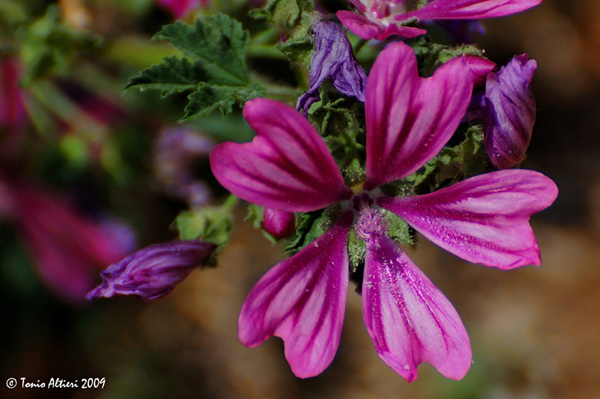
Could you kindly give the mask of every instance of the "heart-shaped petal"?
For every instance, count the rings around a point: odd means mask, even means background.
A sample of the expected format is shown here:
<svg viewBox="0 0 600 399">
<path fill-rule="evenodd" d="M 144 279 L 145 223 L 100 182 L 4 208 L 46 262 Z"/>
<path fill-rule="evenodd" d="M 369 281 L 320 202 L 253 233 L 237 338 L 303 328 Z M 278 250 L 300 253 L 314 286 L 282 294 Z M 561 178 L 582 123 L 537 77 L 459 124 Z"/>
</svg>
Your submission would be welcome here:
<svg viewBox="0 0 600 399">
<path fill-rule="evenodd" d="M 219 182 L 234 194 L 245 200 L 264 206 L 286 211 L 299 212 L 311 211 L 324 208 L 336 202 L 350 198 L 353 194 L 344 184 L 344 180 L 338 167 L 322 138 L 304 117 L 291 107 L 280 102 L 262 98 L 257 98 L 246 103 L 243 114 L 251 127 L 258 133 L 251 143 L 240 144 L 229 142 L 216 146 L 210 156 L 211 169 Z"/>
</svg>

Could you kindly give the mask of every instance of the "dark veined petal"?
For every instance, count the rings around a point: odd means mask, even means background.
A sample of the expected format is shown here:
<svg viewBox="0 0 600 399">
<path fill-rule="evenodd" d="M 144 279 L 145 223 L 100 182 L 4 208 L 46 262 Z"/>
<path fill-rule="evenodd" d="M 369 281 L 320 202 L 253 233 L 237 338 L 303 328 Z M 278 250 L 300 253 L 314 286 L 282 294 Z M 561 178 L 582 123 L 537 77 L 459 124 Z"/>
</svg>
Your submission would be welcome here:
<svg viewBox="0 0 600 399">
<path fill-rule="evenodd" d="M 476 176 L 429 194 L 418 196 L 398 198 L 382 197 L 377 200 L 379 205 L 397 214 L 428 239 L 443 248 L 468 261 L 502 269 L 510 269 L 530 264 L 541 265 L 539 248 L 529 222 L 530 216 L 550 206 L 558 195 L 558 189 L 552 180 L 538 172 L 512 169 L 493 172 Z"/>
<path fill-rule="evenodd" d="M 119 262 L 113 264 L 101 273 L 102 283 L 86 296 L 89 300 L 102 297 L 111 297 L 115 295 L 136 295 L 147 302 L 157 300 L 167 295 L 195 268 L 200 265 L 211 255 L 215 248 L 215 244 L 194 240 L 185 240 L 152 245 L 138 251 Z"/>
<path fill-rule="evenodd" d="M 299 212 L 311 211 L 324 208 L 336 202 L 350 198 L 352 193 L 344 184 L 344 180 L 339 169 L 322 138 L 304 117 L 294 109 L 280 102 L 263 98 L 257 98 L 246 103 L 243 114 L 251 127 L 258 132 L 252 142 L 241 144 L 229 142 L 216 146 L 210 156 L 211 169 L 219 182 L 230 191 L 241 198 L 260 205 L 286 211 Z"/>
<path fill-rule="evenodd" d="M 510 168 L 522 161 L 529 145 L 536 117 L 536 104 L 530 84 L 537 67 L 537 61 L 528 59 L 527 53 L 515 57 L 497 73 L 492 72 L 487 75 L 484 115 L 485 144 L 487 152 L 493 164 L 498 168 Z"/>
<path fill-rule="evenodd" d="M 341 215 L 337 222 L 323 235 L 292 257 L 276 265 L 263 276 L 250 293 L 242 308 L 239 320 L 239 337 L 241 342 L 248 347 L 255 347 L 271 336 L 281 337 L 284 341 L 286 358 L 296 376 L 303 378 L 312 377 L 322 372 L 332 361 L 339 344 L 344 316 L 348 282 L 348 272 L 347 237 L 354 213 L 347 211 Z"/>
<path fill-rule="evenodd" d="M 542 0 L 433 0 L 423 7 L 414 11 L 404 14 L 399 14 L 394 18 L 399 22 L 417 18 L 421 20 L 452 19 L 479 19 L 504 16 L 520 12 L 528 9 L 540 4 Z"/>
<path fill-rule="evenodd" d="M 410 382 L 417 378 L 417 366 L 423 362 L 431 363 L 443 376 L 454 379 L 462 379 L 470 368 L 472 355 L 468 335 L 454 307 L 397 245 L 385 233 L 371 235 L 367 240 L 365 267 L 362 289 L 363 319 L 378 354 L 386 364 Z"/>
<path fill-rule="evenodd" d="M 393 35 L 397 35 L 404 38 L 413 38 L 425 34 L 426 30 L 418 28 L 405 26 L 401 26 L 393 24 L 387 26 L 370 20 L 366 17 L 349 11 L 337 11 L 337 16 L 344 26 L 361 38 L 367 40 L 371 39 L 384 40 Z"/>
<path fill-rule="evenodd" d="M 328 20 L 321 20 L 314 23 L 312 29 L 315 35 L 315 49 L 312 56 L 310 67 L 310 89 L 298 99 L 297 106 L 298 111 L 304 109 L 305 116 L 312 103 L 320 100 L 319 87 L 328 77 L 334 86 L 344 95 L 356 97 L 359 101 L 364 102 L 364 91 L 366 87 L 367 77 L 363 69 L 355 59 L 351 45 L 342 26 L 338 23 Z"/>
<path fill-rule="evenodd" d="M 438 154 L 457 128 L 469 104 L 475 76 L 464 62 L 462 57 L 451 59 L 443 65 L 429 78 L 419 78 L 416 58 L 411 47 L 401 42 L 391 44 L 380 54 L 372 67 L 367 85 L 366 100 L 367 149 L 366 172 L 367 179 L 364 188 L 370 190 L 382 184 L 408 176 Z"/>
</svg>

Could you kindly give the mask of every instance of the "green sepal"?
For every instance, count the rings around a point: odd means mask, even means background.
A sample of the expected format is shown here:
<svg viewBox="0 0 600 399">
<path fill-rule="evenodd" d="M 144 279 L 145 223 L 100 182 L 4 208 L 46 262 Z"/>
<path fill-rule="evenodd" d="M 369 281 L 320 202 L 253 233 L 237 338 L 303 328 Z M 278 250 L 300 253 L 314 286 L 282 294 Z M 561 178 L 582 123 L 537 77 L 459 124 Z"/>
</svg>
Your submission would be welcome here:
<svg viewBox="0 0 600 399">
<path fill-rule="evenodd" d="M 317 211 L 301 213 L 299 217 L 300 221 L 297 226 L 295 235 L 291 238 L 289 240 L 288 244 L 284 247 L 283 252 L 286 253 L 295 253 L 303 247 L 303 243 L 308 232 L 311 228 L 314 222 L 323 212 L 323 210 L 319 210 Z"/>
<path fill-rule="evenodd" d="M 197 239 L 217 245 L 216 252 L 228 244 L 233 226 L 233 220 L 232 215 L 229 210 L 222 207 L 204 207 L 196 210 L 185 211 L 179 214 L 173 223 L 175 228 L 179 231 L 179 239 L 186 240 Z"/>
<path fill-rule="evenodd" d="M 296 235 L 284 249 L 283 253 L 296 253 L 325 233 L 334 223 L 340 214 L 341 209 L 339 204 L 335 204 L 322 211 L 303 213 L 300 216 L 300 222 L 296 231 Z"/>
<path fill-rule="evenodd" d="M 365 167 L 361 163 L 358 158 L 354 158 L 342 171 L 345 181 L 346 186 L 351 187 L 358 185 L 366 180 L 366 171 Z"/>
<path fill-rule="evenodd" d="M 469 127 L 466 132 L 464 141 L 459 145 L 460 151 L 460 162 L 462 174 L 466 178 L 479 174 L 488 172 L 494 169 L 491 163 L 484 144 L 484 133 L 483 126 L 481 123 Z"/>
<path fill-rule="evenodd" d="M 253 204 L 248 205 L 248 214 L 244 220 L 252 222 L 254 228 L 260 230 L 266 239 L 273 244 L 277 243 L 278 240 L 266 231 L 263 229 L 262 225 L 264 221 L 264 207 Z"/>
<path fill-rule="evenodd" d="M 335 160 L 343 171 L 350 167 L 349 172 L 360 170 L 364 165 L 366 156 L 365 147 L 366 140 L 364 123 L 364 106 L 355 99 L 346 97 L 339 93 L 329 81 L 325 81 L 319 89 L 321 100 L 312 105 L 309 113 L 311 121 L 317 126 Z M 352 186 L 353 177 L 344 176 L 348 185 Z M 352 163 L 359 159 L 359 166 Z"/>
<path fill-rule="evenodd" d="M 403 245 L 415 245 L 416 241 L 416 235 L 414 230 L 401 218 L 392 212 L 385 209 L 380 209 L 381 214 L 385 223 L 388 236 L 395 241 Z"/>
<path fill-rule="evenodd" d="M 245 57 L 249 34 L 244 30 L 239 22 L 223 14 L 208 16 L 201 16 L 196 19 L 194 26 L 180 21 L 165 26 L 153 38 L 167 40 L 186 55 L 181 58 L 174 56 L 165 59 L 162 64 L 154 65 L 129 80 L 126 89 L 137 86 L 140 90 L 151 89 L 160 90 L 163 97 L 181 91 L 191 91 L 182 121 L 206 115 L 217 109 L 225 116 L 231 112 L 235 104 L 242 104 L 252 98 L 265 95 L 267 90 L 257 82 L 251 82 L 246 66 Z"/>
<path fill-rule="evenodd" d="M 431 76 L 439 66 L 451 59 L 463 55 L 470 55 L 483 57 L 482 51 L 473 45 L 463 45 L 451 46 L 432 42 L 428 34 L 417 38 L 410 42 L 417 57 L 419 73 L 420 76 L 425 77 Z"/>
<path fill-rule="evenodd" d="M 359 268 L 364 265 L 365 258 L 366 252 L 366 244 L 362 239 L 358 238 L 354 229 L 351 229 L 349 233 L 348 238 L 347 246 L 349 258 L 350 268 L 352 273 L 356 273 Z"/>
<path fill-rule="evenodd" d="M 314 48 L 313 38 L 308 33 L 308 28 L 306 29 L 298 29 L 295 35 L 287 40 L 276 44 L 276 48 L 284 54 L 285 54 L 289 61 L 293 64 L 301 65 L 308 70 Z"/>
<path fill-rule="evenodd" d="M 462 127 L 454 134 L 465 137 L 459 144 L 451 147 L 444 147 L 439 154 L 410 176 L 403 181 L 411 183 L 415 194 L 426 194 L 469 177 L 491 171 L 493 167 L 485 149 L 483 127 L 480 123 L 467 127 Z M 389 195 L 406 195 L 406 193 Z M 393 184 L 400 184 L 400 181 Z"/>
<path fill-rule="evenodd" d="M 266 16 L 268 20 L 273 22 L 288 32 L 291 32 L 303 23 L 302 18 L 304 13 L 311 13 L 315 11 L 314 3 L 309 0 L 269 0 L 264 8 L 264 12 L 260 13 L 255 13 L 256 16 Z"/>
</svg>

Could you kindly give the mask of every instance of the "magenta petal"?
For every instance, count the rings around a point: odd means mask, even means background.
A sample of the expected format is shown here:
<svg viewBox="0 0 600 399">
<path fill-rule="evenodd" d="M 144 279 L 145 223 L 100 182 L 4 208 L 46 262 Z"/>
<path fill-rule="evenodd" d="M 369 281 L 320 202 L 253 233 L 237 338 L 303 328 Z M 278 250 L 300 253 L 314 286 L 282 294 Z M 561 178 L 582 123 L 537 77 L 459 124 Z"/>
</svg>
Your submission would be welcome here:
<svg viewBox="0 0 600 399">
<path fill-rule="evenodd" d="M 367 85 L 366 98 L 367 152 L 365 189 L 369 190 L 382 184 L 408 176 L 413 173 L 436 155 L 450 138 L 458 126 L 469 104 L 475 76 L 465 64 L 462 57 L 452 59 L 443 65 L 429 78 L 419 78 L 417 70 L 417 61 L 412 49 L 404 43 L 398 42 L 389 45 L 379 56 L 372 67 Z"/>
<path fill-rule="evenodd" d="M 251 143 L 240 144 L 229 142 L 216 146 L 210 156 L 211 168 L 218 181 L 230 191 L 241 198 L 260 205 L 286 211 L 303 212 L 324 208 L 336 202 L 350 198 L 352 193 L 344 184 L 344 180 L 336 163 L 327 148 L 326 144 L 309 122 L 294 109 L 280 102 L 263 98 L 257 98 L 246 103 L 243 114 L 251 127 L 258 133 Z"/>
<path fill-rule="evenodd" d="M 417 378 L 417 366 L 424 361 L 431 364 L 445 377 L 459 380 L 464 377 L 470 367 L 472 355 L 468 335 L 454 307 L 397 245 L 384 234 L 376 234 L 367 239 L 367 250 L 364 277 L 362 289 L 363 319 L 377 352 L 386 364 L 410 382 Z"/>
<path fill-rule="evenodd" d="M 494 62 L 486 58 L 475 56 L 467 55 L 463 57 L 465 63 L 474 75 L 474 88 L 478 88 L 484 85 L 486 81 L 488 74 L 494 70 L 496 66 Z"/>
<path fill-rule="evenodd" d="M 371 21 L 366 17 L 350 11 L 346 11 L 342 10 L 337 12 L 336 15 L 342 24 L 355 34 L 363 39 L 368 40 L 374 38 L 379 32 L 385 28 L 383 25 Z"/>
<path fill-rule="evenodd" d="M 8 189 L 14 206 L 15 215 L 28 251 L 32 257 L 39 273 L 46 285 L 61 298 L 75 305 L 85 304 L 85 294 L 94 287 L 98 271 L 123 257 L 130 248 L 126 244 L 131 242 L 130 232 L 124 232 L 123 226 L 115 228 L 114 225 L 103 225 L 83 214 L 51 192 L 27 184 L 11 184 Z"/>
<path fill-rule="evenodd" d="M 405 21 L 416 17 L 420 20 L 451 19 L 479 19 L 504 16 L 520 12 L 528 9 L 540 4 L 542 0 L 433 0 L 423 7 L 412 12 L 396 16 L 396 21 Z"/>
<path fill-rule="evenodd" d="M 344 316 L 348 282 L 348 272 L 347 237 L 354 214 L 349 211 L 341 215 L 335 225 L 319 238 L 292 257 L 276 265 L 263 276 L 250 293 L 243 306 L 239 320 L 239 337 L 241 342 L 248 347 L 256 347 L 269 337 L 274 335 L 282 338 L 285 344 L 285 356 L 295 375 L 302 378 L 312 377 L 322 372 L 332 361 L 339 344 Z"/>
<path fill-rule="evenodd" d="M 345 11 L 338 11 L 336 15 L 343 25 L 355 34 L 365 40 L 373 39 L 380 40 L 384 40 L 392 35 L 397 35 L 404 38 L 413 38 L 425 34 L 427 30 L 413 27 L 399 26 L 394 24 L 387 26 L 371 21 L 367 17 L 349 11 Z"/>
<path fill-rule="evenodd" d="M 465 260 L 503 269 L 509 269 L 530 264 L 541 265 L 541 260 L 538 245 L 529 222 L 530 216 L 550 206 L 558 195 L 558 189 L 552 180 L 537 172 L 517 169 L 498 171 L 470 178 L 454 185 L 426 195 L 398 198 L 382 197 L 377 200 L 379 205 L 397 214 L 431 241 Z"/>
</svg>

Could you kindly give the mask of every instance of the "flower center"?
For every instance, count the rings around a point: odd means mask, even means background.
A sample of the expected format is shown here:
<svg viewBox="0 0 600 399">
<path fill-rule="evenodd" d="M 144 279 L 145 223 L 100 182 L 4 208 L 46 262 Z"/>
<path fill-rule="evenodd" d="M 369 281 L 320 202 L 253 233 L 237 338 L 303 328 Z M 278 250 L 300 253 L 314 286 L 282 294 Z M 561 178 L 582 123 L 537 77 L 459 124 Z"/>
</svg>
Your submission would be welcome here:
<svg viewBox="0 0 600 399">
<path fill-rule="evenodd" d="M 386 233 L 386 226 L 382 216 L 378 210 L 370 208 L 363 208 L 361 211 L 357 221 L 354 226 L 358 238 L 368 241 L 372 235 L 382 235 Z"/>
</svg>

